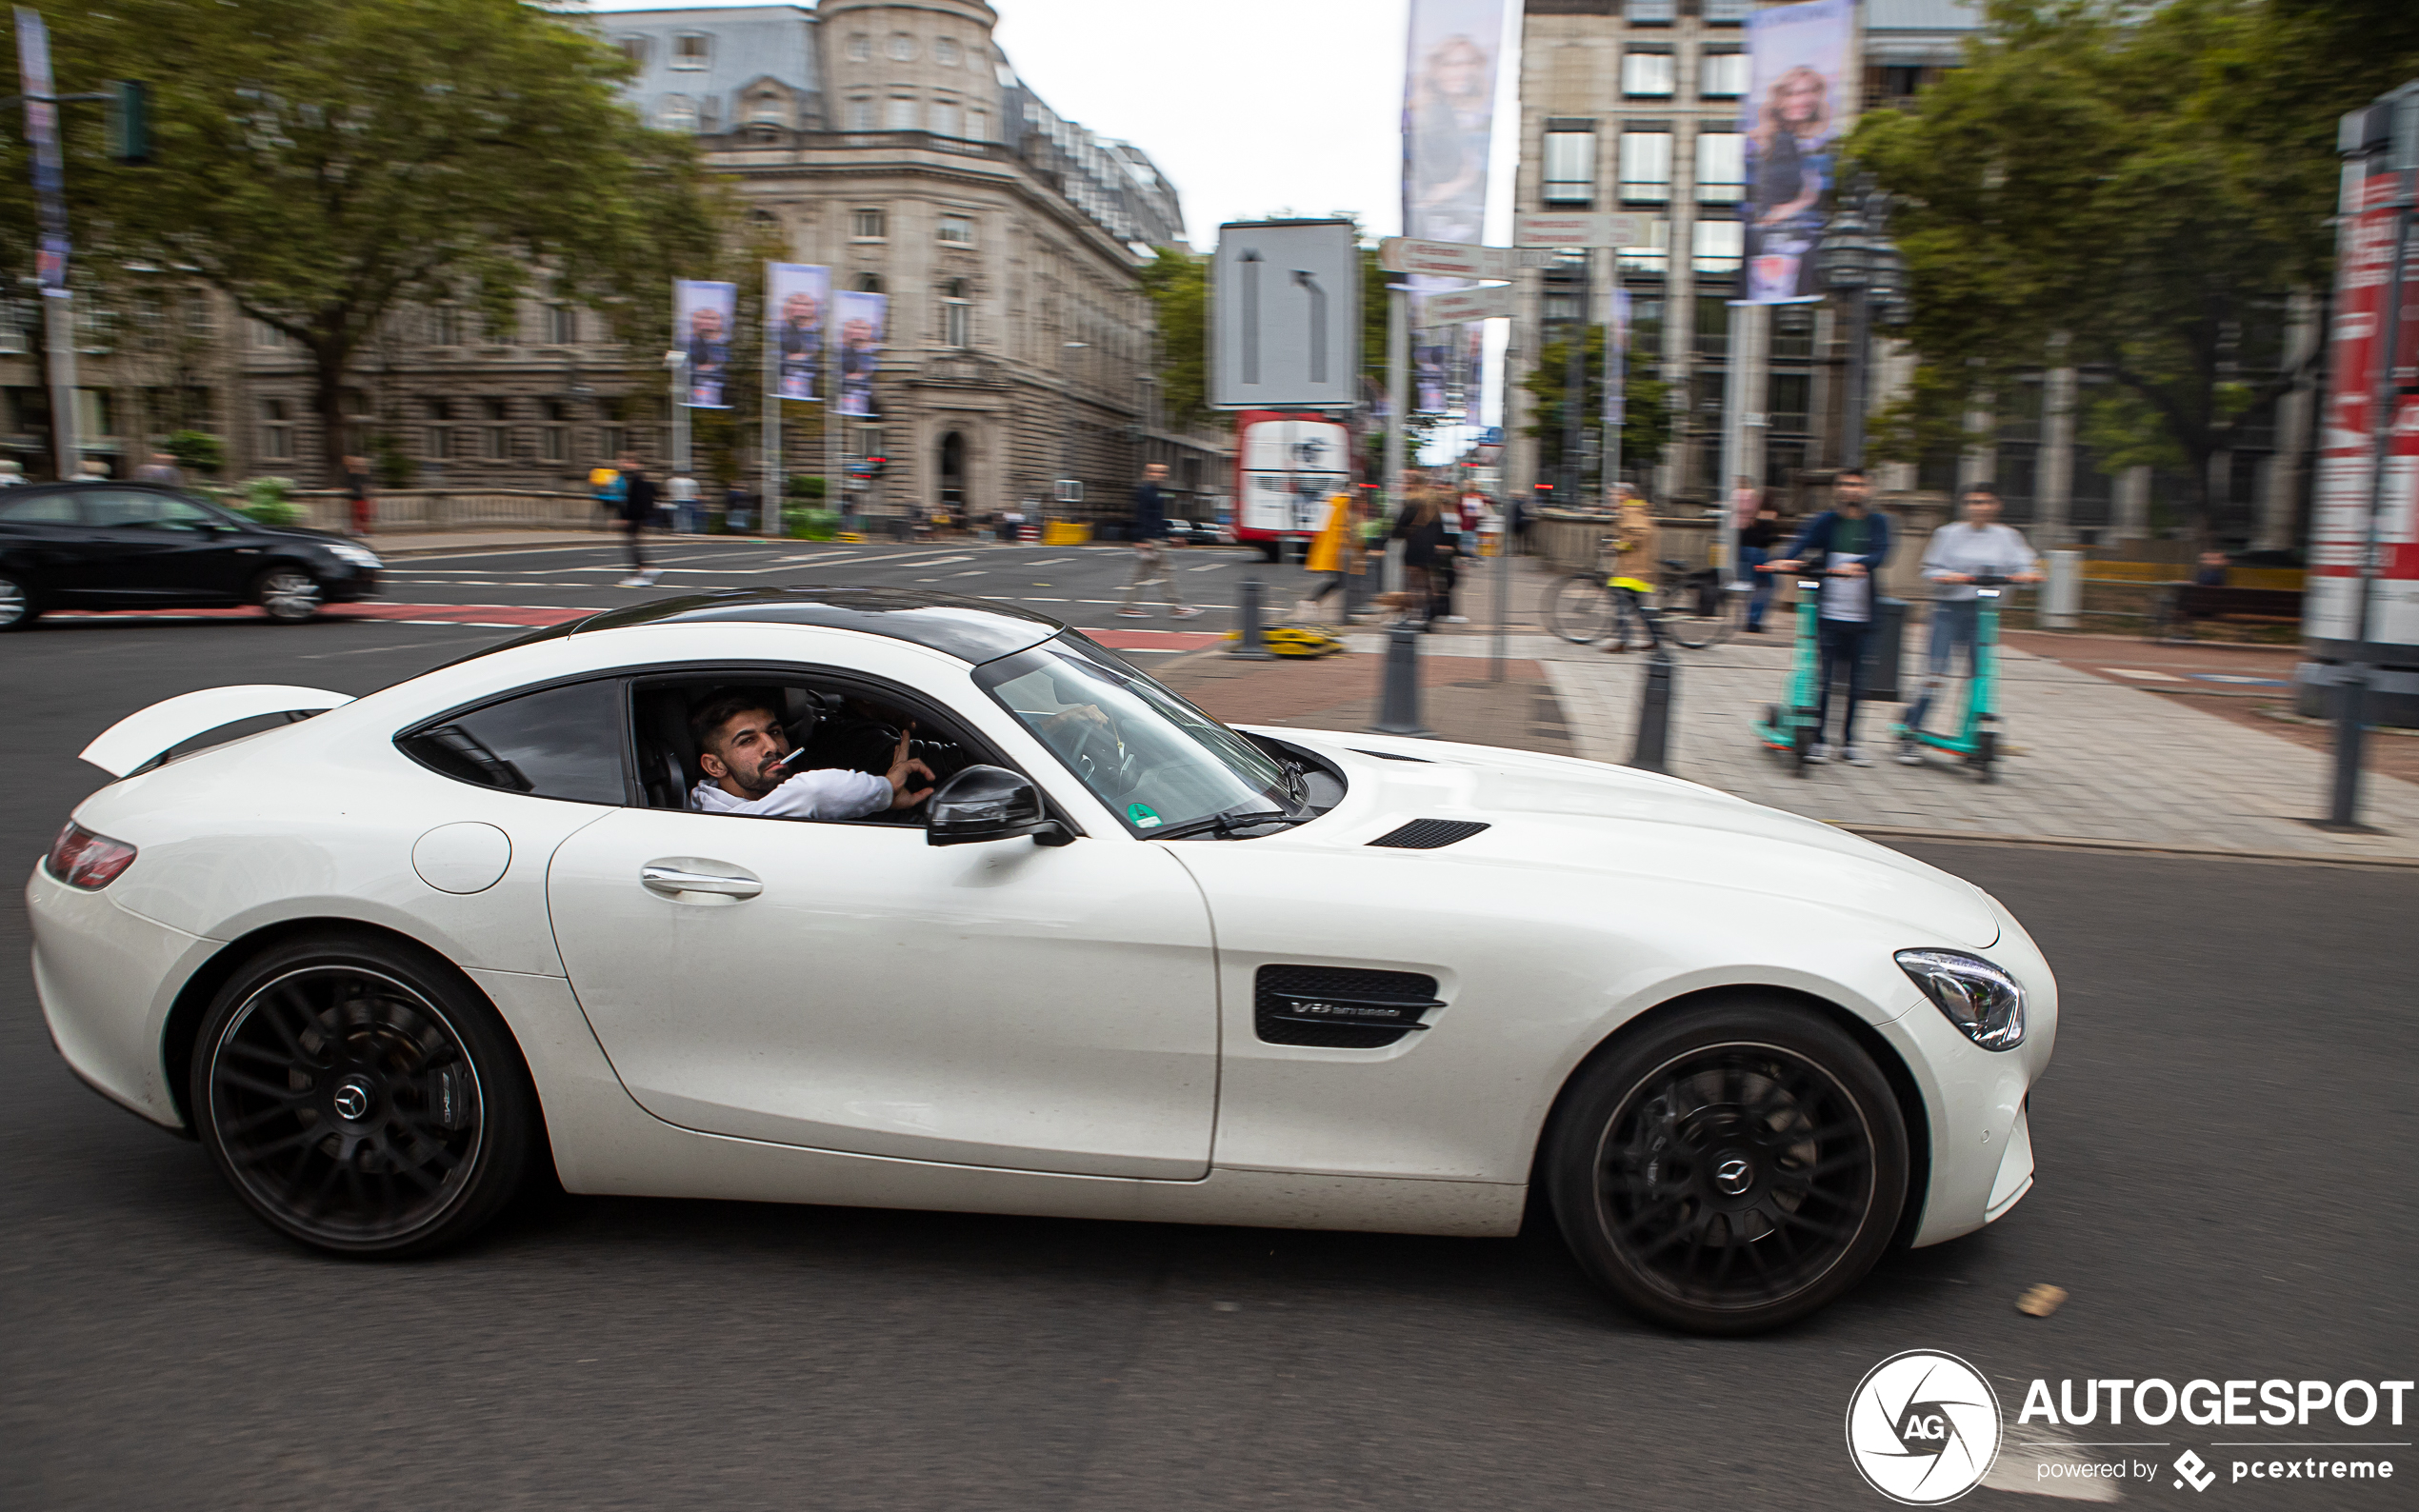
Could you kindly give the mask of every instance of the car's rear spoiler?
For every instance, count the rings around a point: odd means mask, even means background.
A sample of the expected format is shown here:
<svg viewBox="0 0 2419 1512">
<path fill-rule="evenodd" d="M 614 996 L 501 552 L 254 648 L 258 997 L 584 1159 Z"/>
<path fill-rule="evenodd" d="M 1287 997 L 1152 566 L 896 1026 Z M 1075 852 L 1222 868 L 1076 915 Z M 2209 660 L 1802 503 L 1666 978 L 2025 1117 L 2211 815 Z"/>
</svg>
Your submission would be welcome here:
<svg viewBox="0 0 2419 1512">
<path fill-rule="evenodd" d="M 351 695 L 308 687 L 274 685 L 241 685 L 206 689 L 180 695 L 153 705 L 121 720 L 100 734 L 81 753 L 81 758 L 116 777 L 124 777 L 193 736 L 241 721 L 270 714 L 311 714 L 353 701 Z"/>
</svg>

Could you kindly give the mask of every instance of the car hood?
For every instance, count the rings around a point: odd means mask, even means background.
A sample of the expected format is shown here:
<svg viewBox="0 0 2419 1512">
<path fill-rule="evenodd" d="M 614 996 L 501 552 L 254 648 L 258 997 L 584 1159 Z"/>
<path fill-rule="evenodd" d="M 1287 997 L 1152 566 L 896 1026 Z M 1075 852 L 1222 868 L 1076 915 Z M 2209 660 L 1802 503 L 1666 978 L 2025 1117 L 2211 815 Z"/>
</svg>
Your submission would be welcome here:
<svg viewBox="0 0 2419 1512">
<path fill-rule="evenodd" d="M 1484 822 L 1489 828 L 1435 853 L 1458 860 L 1699 885 L 1848 908 L 1926 932 L 1942 942 L 1986 949 L 2000 938 L 1999 915 L 1981 889 L 1944 871 L 1824 823 L 1754 804 L 1685 780 L 1592 762 L 1483 746 L 1291 729 L 1264 729 L 1257 734 L 1308 746 L 1344 769 L 1349 786 L 1345 801 L 1324 820 L 1291 832 L 1303 842 L 1360 846 L 1417 818 Z"/>
</svg>

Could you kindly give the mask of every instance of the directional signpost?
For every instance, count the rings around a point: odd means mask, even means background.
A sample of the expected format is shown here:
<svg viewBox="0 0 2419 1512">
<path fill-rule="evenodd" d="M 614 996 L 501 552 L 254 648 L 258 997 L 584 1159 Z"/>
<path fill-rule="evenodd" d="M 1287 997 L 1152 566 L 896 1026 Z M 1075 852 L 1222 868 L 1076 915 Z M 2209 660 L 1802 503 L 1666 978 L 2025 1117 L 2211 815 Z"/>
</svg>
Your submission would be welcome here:
<svg viewBox="0 0 2419 1512">
<path fill-rule="evenodd" d="M 1493 318 L 1509 318 L 1512 314 L 1512 285 L 1497 283 L 1468 289 L 1433 293 L 1427 296 L 1423 313 L 1425 322 L 1431 327 L 1449 326 Z"/>
<path fill-rule="evenodd" d="M 1645 229 L 1645 217 L 1618 212 L 1587 212 L 1583 213 L 1520 213 L 1515 216 L 1515 242 L 1519 248 L 1576 247 L 1593 249 L 1641 245 Z"/>
<path fill-rule="evenodd" d="M 1211 311 L 1212 407 L 1223 408 L 1346 408 L 1356 403 L 1359 362 L 1359 255 L 1350 221 L 1292 220 L 1223 224 L 1214 264 Z"/>
</svg>

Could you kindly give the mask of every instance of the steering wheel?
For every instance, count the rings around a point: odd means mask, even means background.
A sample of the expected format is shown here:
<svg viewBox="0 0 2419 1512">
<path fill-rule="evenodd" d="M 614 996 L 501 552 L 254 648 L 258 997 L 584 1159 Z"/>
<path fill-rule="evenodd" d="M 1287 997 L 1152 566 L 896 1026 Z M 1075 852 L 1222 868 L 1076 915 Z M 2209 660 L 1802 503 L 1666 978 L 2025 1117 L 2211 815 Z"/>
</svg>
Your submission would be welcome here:
<svg viewBox="0 0 2419 1512">
<path fill-rule="evenodd" d="M 1126 753 L 1122 742 L 1108 726 L 1086 719 L 1071 719 L 1067 722 L 1075 732 L 1067 749 L 1067 760 L 1090 786 L 1105 787 L 1114 785 L 1119 792 L 1124 790 Z"/>
</svg>

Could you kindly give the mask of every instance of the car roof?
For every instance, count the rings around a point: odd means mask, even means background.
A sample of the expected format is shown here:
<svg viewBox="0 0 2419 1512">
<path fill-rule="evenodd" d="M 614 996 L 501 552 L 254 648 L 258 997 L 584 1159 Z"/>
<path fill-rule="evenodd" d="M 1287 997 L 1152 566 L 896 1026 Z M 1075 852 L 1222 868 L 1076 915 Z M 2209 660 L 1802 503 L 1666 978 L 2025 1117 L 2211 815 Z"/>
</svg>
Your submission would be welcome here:
<svg viewBox="0 0 2419 1512">
<path fill-rule="evenodd" d="M 980 665 L 1031 647 L 1064 631 L 1062 622 L 1009 605 L 913 589 L 811 586 L 721 590 L 657 601 L 587 616 L 491 648 L 499 650 L 563 636 L 630 627 L 691 624 L 761 624 L 805 626 L 853 630 L 901 640 Z"/>
</svg>

